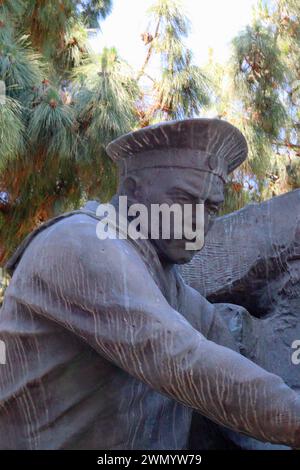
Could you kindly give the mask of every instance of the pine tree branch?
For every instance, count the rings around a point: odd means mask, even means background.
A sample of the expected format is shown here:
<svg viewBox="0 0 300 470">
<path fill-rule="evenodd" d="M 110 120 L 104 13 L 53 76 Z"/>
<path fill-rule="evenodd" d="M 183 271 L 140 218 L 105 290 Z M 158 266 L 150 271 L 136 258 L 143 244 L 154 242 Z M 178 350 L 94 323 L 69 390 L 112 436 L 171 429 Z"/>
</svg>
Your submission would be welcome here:
<svg viewBox="0 0 300 470">
<path fill-rule="evenodd" d="M 144 73 L 144 76 L 154 83 L 155 83 L 155 82 L 154 78 L 149 75 L 150 74 Z"/>
<path fill-rule="evenodd" d="M 294 144 L 290 142 L 281 142 L 275 141 L 271 143 L 276 146 L 290 148 L 294 150 L 300 150 L 300 144 Z"/>
<path fill-rule="evenodd" d="M 159 17 L 154 34 L 153 39 L 149 48 L 144 62 L 137 76 L 137 81 L 141 80 L 140 79 L 144 74 L 147 66 L 151 57 L 153 50 L 153 44 L 154 40 L 158 37 L 160 24 L 161 22 L 161 17 Z"/>
</svg>

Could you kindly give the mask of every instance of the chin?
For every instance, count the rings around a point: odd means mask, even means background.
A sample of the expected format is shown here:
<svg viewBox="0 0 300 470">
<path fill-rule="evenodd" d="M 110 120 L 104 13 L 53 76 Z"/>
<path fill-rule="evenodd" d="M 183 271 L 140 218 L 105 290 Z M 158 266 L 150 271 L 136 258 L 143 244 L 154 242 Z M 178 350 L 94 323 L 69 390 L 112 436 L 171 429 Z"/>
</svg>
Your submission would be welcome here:
<svg viewBox="0 0 300 470">
<path fill-rule="evenodd" d="M 178 258 L 175 262 L 175 264 L 185 264 L 190 262 L 193 258 L 197 252 L 195 251 L 188 251 L 188 252 L 184 254 L 181 258 Z"/>
<path fill-rule="evenodd" d="M 177 264 L 179 265 L 189 263 L 199 250 L 185 250 L 185 243 L 187 242 L 181 243 L 177 241 L 179 240 L 174 240 L 170 243 L 155 243 L 156 249 L 161 260 L 169 264 Z"/>
<path fill-rule="evenodd" d="M 176 252 L 174 249 L 174 252 L 170 250 L 170 251 L 164 253 L 164 258 L 168 260 L 170 263 L 179 265 L 189 263 L 195 255 L 197 251 L 181 249 L 181 250 L 177 249 Z"/>
</svg>

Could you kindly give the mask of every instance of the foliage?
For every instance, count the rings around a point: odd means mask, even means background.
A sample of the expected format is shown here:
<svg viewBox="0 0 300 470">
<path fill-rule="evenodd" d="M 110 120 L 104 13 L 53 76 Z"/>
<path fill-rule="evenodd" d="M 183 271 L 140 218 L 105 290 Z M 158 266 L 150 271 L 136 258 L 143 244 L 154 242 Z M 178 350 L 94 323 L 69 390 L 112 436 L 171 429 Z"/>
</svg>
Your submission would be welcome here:
<svg viewBox="0 0 300 470">
<path fill-rule="evenodd" d="M 136 89 L 115 50 L 105 50 L 94 67 L 94 74 L 87 78 L 81 69 L 81 82 L 75 83 L 74 77 L 79 69 L 89 62 L 90 72 L 93 68 L 87 44 L 89 21 L 106 17 L 112 6 L 112 1 L 83 2 L 67 0 L 41 1 L 26 0 L 12 3 L 4 0 L 0 4 L 0 79 L 6 84 L 6 94 L 4 102 L 0 104 L 0 215 L 0 262 L 5 260 L 22 239 L 35 227 L 45 220 L 61 211 L 78 207 L 85 198 L 96 195 L 108 198 L 114 190 L 115 171 L 105 154 L 104 149 L 107 142 L 121 133 L 131 129 L 136 119 L 134 104 Z M 89 93 L 89 101 L 83 99 Z"/>
<path fill-rule="evenodd" d="M 226 208 L 228 210 L 241 207 L 250 196 L 250 200 L 261 200 L 300 187 L 300 144 L 299 140 L 300 118 L 299 110 L 300 96 L 300 69 L 298 65 L 300 56 L 300 5 L 298 1 L 288 0 L 280 0 L 276 2 L 259 2 L 252 21 L 232 42 L 232 56 L 226 66 L 219 66 L 214 78 L 215 94 L 215 108 L 220 117 L 224 117 L 240 127 L 247 139 L 249 150 L 249 159 L 242 170 L 233 175 L 233 183 L 240 183 L 236 196 L 236 202 Z M 209 68 L 210 72 L 215 71 L 217 67 L 211 63 Z M 243 193 L 244 199 L 240 200 Z"/>
<path fill-rule="evenodd" d="M 190 22 L 183 12 L 182 5 L 178 0 L 157 0 L 149 10 L 150 21 L 149 30 L 141 36 L 148 49 L 145 61 L 138 75 L 138 79 L 145 75 L 149 61 L 157 56 L 160 60 L 161 76 L 155 79 L 151 77 L 152 85 L 150 92 L 150 107 L 143 103 L 141 115 L 141 125 L 147 125 L 152 122 L 171 119 L 181 119 L 185 117 L 192 117 L 198 115 L 209 102 L 209 87 L 207 78 L 201 69 L 193 63 L 191 51 L 185 46 L 184 41 L 189 32 Z"/>
<path fill-rule="evenodd" d="M 172 0 L 156 0 L 149 12 L 155 27 L 154 37 L 145 32 L 144 41 L 147 46 L 146 59 L 139 73 L 135 74 L 119 56 L 115 48 L 105 48 L 99 56 L 93 55 L 88 46 L 88 28 L 99 27 L 99 21 L 104 19 L 112 9 L 112 0 L 21 0 L 13 2 L 2 0 L 0 4 L 0 80 L 5 82 L 7 91 L 5 104 L 0 106 L 1 139 L 0 144 L 0 263 L 6 259 L 20 241 L 35 227 L 45 220 L 59 212 L 77 207 L 87 198 L 101 198 L 106 201 L 114 192 L 116 185 L 116 169 L 105 153 L 106 144 L 119 135 L 157 120 L 189 117 L 197 114 L 208 101 L 208 84 L 203 72 L 193 63 L 191 53 L 183 44 L 189 30 L 189 23 L 182 11 L 180 2 Z M 144 90 L 139 81 L 147 75 L 147 65 L 152 55 L 159 57 L 161 65 L 161 76 L 151 80 L 152 85 L 151 98 L 145 101 Z"/>
<path fill-rule="evenodd" d="M 106 48 L 97 56 L 91 52 L 88 42 L 90 28 L 100 28 L 99 23 L 111 12 L 113 0 L 0 0 L 0 80 L 6 83 L 6 97 L 0 104 L 0 264 L 4 262 L 23 238 L 40 223 L 60 212 L 78 207 L 88 198 L 110 199 L 116 188 L 116 169 L 104 151 L 107 143 L 125 132 L 163 120 L 208 115 L 226 119 L 240 128 L 246 137 L 249 148 L 249 160 L 234 173 L 226 189 L 226 203 L 224 213 L 237 209 L 249 202 L 256 201 L 299 187 L 300 183 L 300 5 L 298 0 L 270 0 L 266 3 L 259 1 L 252 22 L 232 41 L 232 56 L 227 64 L 216 64 L 212 51 L 208 65 L 202 69 L 196 64 L 185 42 L 190 30 L 190 23 L 179 0 L 154 0 L 149 12 L 149 28 L 141 35 L 145 46 L 145 59 L 138 72 L 130 69 L 114 48 Z M 152 63 L 159 64 L 159 73 L 152 77 L 149 72 Z"/>
</svg>

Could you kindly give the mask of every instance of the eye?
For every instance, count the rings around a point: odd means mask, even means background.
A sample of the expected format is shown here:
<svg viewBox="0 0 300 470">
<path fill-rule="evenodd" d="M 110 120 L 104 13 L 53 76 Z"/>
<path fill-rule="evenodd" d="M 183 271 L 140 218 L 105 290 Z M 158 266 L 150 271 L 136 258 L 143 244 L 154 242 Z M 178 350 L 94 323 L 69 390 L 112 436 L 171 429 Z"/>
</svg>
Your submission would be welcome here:
<svg viewBox="0 0 300 470">
<path fill-rule="evenodd" d="M 218 205 L 210 203 L 208 203 L 207 205 L 206 203 L 206 208 L 209 215 L 213 217 L 216 216 L 219 210 L 219 209 Z"/>
<path fill-rule="evenodd" d="M 178 198 L 178 199 L 183 202 L 186 203 L 191 203 L 193 202 L 193 198 L 186 195 L 183 195 Z"/>
</svg>

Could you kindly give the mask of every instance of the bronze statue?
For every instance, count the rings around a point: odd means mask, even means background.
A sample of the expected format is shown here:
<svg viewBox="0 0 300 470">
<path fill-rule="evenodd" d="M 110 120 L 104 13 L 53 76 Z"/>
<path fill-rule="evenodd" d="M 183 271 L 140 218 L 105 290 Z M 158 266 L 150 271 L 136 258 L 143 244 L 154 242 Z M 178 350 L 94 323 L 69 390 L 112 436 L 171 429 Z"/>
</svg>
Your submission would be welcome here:
<svg viewBox="0 0 300 470">
<path fill-rule="evenodd" d="M 0 339 L 6 343 L 7 363 L 0 368 L 0 449 L 188 449 L 191 445 L 193 415 L 199 413 L 213 422 L 262 441 L 300 448 L 300 396 L 278 376 L 266 371 L 240 354 L 240 345 L 228 324 L 228 304 L 211 304 L 198 292 L 185 284 L 175 265 L 189 261 L 195 253 L 185 251 L 184 240 L 111 239 L 99 240 L 95 234 L 99 218 L 96 213 L 97 203 L 89 203 L 86 208 L 59 216 L 40 227 L 28 237 L 7 265 L 12 279 L 5 296 L 0 318 Z M 191 119 L 183 121 L 165 123 L 137 131 L 117 139 L 108 146 L 108 154 L 118 163 L 120 171 L 119 195 L 126 195 L 130 203 L 138 202 L 149 206 L 155 203 L 179 204 L 205 202 L 205 232 L 209 229 L 223 199 L 223 188 L 228 174 L 240 165 L 247 155 L 247 146 L 242 134 L 230 124 L 220 120 Z M 230 306 L 231 312 L 238 311 L 243 307 Z M 118 211 L 117 196 L 112 201 Z M 196 432 L 207 432 L 199 427 Z"/>
</svg>

